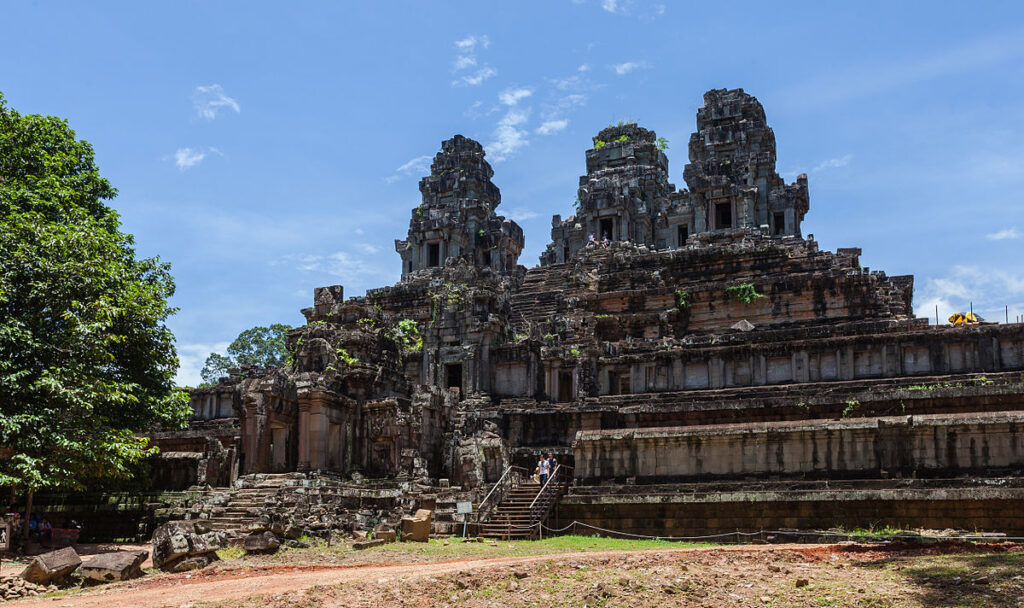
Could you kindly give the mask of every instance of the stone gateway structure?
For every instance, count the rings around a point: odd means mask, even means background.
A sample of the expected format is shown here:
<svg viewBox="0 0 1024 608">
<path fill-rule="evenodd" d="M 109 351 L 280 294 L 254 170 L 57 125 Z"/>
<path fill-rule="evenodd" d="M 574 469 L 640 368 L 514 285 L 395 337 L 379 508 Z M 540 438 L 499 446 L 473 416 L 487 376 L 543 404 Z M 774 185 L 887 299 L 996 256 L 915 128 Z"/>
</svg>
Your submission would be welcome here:
<svg viewBox="0 0 1024 608">
<path fill-rule="evenodd" d="M 912 312 L 913 276 L 892 276 L 860 266 L 858 248 L 823 251 L 800 227 L 810 205 L 807 176 L 788 184 L 777 174 L 775 136 L 757 99 L 738 89 L 708 91 L 689 145 L 684 190 L 669 182 L 669 161 L 655 132 L 630 123 L 599 131 L 587 155 L 574 215 L 553 218 L 550 243 L 533 269 L 518 264 L 525 239 L 521 227 L 498 214 L 501 198 L 481 144 L 460 135 L 444 141 L 420 187 L 423 202 L 412 211 L 407 237 L 395 242 L 402 270 L 399 283 L 346 299 L 342 286 L 317 287 L 303 326 L 288 333 L 289 364 L 277 370 L 244 370 L 193 394 L 198 428 L 235 429 L 238 457 L 216 471 L 237 469 L 241 475 L 323 472 L 337 478 L 405 480 L 424 488 L 455 485 L 484 494 L 515 464 L 532 470 L 539 454 L 551 452 L 575 475 L 556 517 L 624 531 L 662 534 L 881 523 L 1023 532 L 1024 480 L 1024 326 L 1015 323 L 933 327 Z M 215 448 L 237 449 L 220 433 Z"/>
</svg>

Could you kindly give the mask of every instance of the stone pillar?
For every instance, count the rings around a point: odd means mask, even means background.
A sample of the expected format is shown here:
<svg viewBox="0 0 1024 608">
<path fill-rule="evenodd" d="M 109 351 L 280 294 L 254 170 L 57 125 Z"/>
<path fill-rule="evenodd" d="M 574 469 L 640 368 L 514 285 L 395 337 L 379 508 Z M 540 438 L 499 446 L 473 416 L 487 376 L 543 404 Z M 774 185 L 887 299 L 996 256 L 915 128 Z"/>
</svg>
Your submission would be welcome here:
<svg viewBox="0 0 1024 608">
<path fill-rule="evenodd" d="M 709 388 L 721 388 L 725 386 L 725 373 L 723 360 L 719 357 L 714 357 L 709 362 Z"/>
<path fill-rule="evenodd" d="M 324 403 L 318 401 L 309 406 L 306 429 L 307 433 L 305 442 L 307 447 L 307 466 L 309 470 L 327 469 L 329 460 L 329 444 L 330 434 L 329 423 Z"/>
<path fill-rule="evenodd" d="M 310 424 L 310 403 L 305 400 L 301 400 L 298 406 L 298 458 L 297 469 L 301 471 L 307 471 L 311 469 L 310 438 L 309 434 Z"/>
</svg>

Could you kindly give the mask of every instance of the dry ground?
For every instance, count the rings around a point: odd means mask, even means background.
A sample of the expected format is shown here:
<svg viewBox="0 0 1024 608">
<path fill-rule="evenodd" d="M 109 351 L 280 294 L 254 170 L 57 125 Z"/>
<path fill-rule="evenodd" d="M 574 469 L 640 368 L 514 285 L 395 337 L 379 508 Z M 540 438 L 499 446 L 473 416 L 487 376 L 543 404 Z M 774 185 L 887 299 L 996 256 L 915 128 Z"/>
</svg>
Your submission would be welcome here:
<svg viewBox="0 0 1024 608">
<path fill-rule="evenodd" d="M 564 538 L 531 543 L 463 544 L 396 545 L 359 552 L 341 547 L 288 550 L 274 556 L 229 559 L 200 572 L 175 575 L 152 575 L 138 581 L 55 597 L 19 601 L 11 606 L 114 607 L 299 608 L 394 606 L 541 607 L 549 606 L 646 608 L 656 606 L 861 607 L 1024 606 L 1024 547 L 1017 545 L 978 545 L 947 543 L 921 546 L 805 545 L 764 545 L 680 548 L 674 544 Z"/>
</svg>

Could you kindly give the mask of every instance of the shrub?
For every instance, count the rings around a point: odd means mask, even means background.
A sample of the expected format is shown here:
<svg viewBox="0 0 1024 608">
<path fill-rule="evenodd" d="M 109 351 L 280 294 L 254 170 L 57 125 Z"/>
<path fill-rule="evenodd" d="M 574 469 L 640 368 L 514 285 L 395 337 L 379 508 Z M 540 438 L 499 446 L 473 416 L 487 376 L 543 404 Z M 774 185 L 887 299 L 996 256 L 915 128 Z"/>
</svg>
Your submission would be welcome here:
<svg viewBox="0 0 1024 608">
<path fill-rule="evenodd" d="M 679 310 L 687 310 L 691 305 L 692 296 L 690 292 L 679 289 L 675 290 L 676 305 Z"/>
<path fill-rule="evenodd" d="M 336 353 L 340 361 L 349 366 L 355 365 L 359 361 L 357 357 L 350 355 L 346 349 L 341 347 L 336 350 Z"/>
<path fill-rule="evenodd" d="M 725 289 L 726 301 L 739 301 L 748 304 L 765 297 L 765 295 L 757 292 L 753 283 L 743 283 L 743 284 L 732 286 Z"/>
</svg>

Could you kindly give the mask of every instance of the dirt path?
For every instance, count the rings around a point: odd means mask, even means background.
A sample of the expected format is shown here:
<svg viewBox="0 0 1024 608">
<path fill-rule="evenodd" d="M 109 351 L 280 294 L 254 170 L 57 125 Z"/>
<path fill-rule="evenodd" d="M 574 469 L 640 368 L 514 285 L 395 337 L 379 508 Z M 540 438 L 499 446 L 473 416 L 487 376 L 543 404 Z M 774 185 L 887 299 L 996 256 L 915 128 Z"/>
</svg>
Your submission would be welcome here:
<svg viewBox="0 0 1024 608">
<path fill-rule="evenodd" d="M 104 587 L 71 597 L 44 598 L 19 601 L 16 606 L 45 606 L 66 608 L 111 608 L 117 606 L 130 606 L 134 608 L 155 608 L 187 606 L 192 603 L 228 600 L 263 594 L 275 594 L 305 589 L 318 585 L 330 585 L 348 582 L 380 582 L 394 578 L 433 577 L 474 569 L 583 558 L 617 557 L 640 554 L 694 554 L 713 551 L 731 552 L 788 551 L 829 551 L 829 545 L 734 545 L 726 547 L 631 551 L 573 552 L 520 557 L 474 558 L 431 563 L 395 564 L 372 564 L 348 566 L 283 566 L 268 568 L 254 568 L 160 576 Z"/>
</svg>

